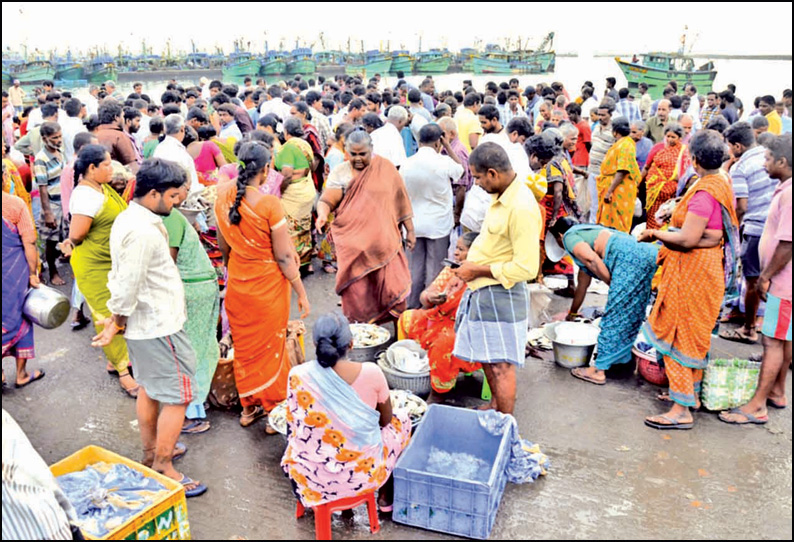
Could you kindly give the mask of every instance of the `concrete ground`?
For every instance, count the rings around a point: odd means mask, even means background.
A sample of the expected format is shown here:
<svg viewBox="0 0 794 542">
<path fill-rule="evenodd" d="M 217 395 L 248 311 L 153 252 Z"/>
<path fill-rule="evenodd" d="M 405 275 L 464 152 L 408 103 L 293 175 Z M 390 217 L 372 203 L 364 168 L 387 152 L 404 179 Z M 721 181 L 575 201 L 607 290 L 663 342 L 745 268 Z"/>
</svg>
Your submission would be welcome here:
<svg viewBox="0 0 794 542">
<path fill-rule="evenodd" d="M 643 426 L 644 416 L 664 412 L 666 407 L 655 398 L 659 389 L 634 376 L 599 387 L 576 380 L 552 362 L 530 358 L 519 372 L 516 415 L 523 437 L 539 443 L 553 464 L 548 476 L 533 484 L 507 486 L 490 538 L 570 539 L 575 538 L 656 539 L 792 539 L 792 410 L 771 411 L 769 424 L 758 427 L 733 427 L 720 422 L 713 413 L 697 413 L 693 431 L 661 432 Z M 90 347 L 91 329 L 74 333 L 65 325 L 49 332 L 36 328 L 37 358 L 28 366 L 47 370 L 45 379 L 21 390 L 7 389 L 3 394 L 3 406 L 20 424 L 46 462 L 51 464 L 92 443 L 134 459 L 141 455 L 134 402 L 122 393 L 115 379 L 106 374 L 103 353 Z M 278 464 L 285 445 L 279 436 L 265 436 L 263 421 L 244 430 L 233 413 L 210 411 L 211 432 L 182 438 L 190 450 L 177 467 L 210 487 L 206 495 L 189 501 L 189 519 L 195 539 L 311 539 L 315 535 L 312 517 L 294 519 L 295 500 Z M 370 536 L 364 511 L 360 508 L 352 525 L 335 518 L 333 528 L 335 538 L 412 539 L 447 539 L 446 535 L 403 526 L 383 518 L 381 532 Z M 306 280 L 312 307 L 309 328 L 316 317 L 337 307 L 333 277 L 319 273 Z M 460 405 L 478 405 L 480 380 L 461 380 L 448 401 Z M 712 353 L 721 357 L 741 356 L 760 351 L 760 346 L 748 347 L 716 339 Z M 551 313 L 565 311 L 568 301 L 555 297 Z M 2 364 L 10 381 L 14 380 L 14 366 L 9 358 Z M 591 294 L 587 304 L 602 305 L 605 297 Z M 791 379 L 786 394 L 791 402 Z M 60 289 L 68 295 L 70 284 Z"/>
</svg>

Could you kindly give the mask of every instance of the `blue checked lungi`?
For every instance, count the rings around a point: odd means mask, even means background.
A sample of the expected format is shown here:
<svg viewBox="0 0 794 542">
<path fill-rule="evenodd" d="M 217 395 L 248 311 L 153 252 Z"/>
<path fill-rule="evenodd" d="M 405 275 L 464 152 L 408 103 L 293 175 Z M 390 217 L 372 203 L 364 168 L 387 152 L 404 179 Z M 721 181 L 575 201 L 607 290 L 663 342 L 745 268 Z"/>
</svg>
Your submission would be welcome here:
<svg viewBox="0 0 794 542">
<path fill-rule="evenodd" d="M 524 363 L 528 324 L 529 294 L 526 283 L 521 282 L 509 290 L 500 285 L 487 286 L 473 291 L 469 290 L 465 292 L 458 309 L 455 328 L 456 337 L 453 355 L 463 361 L 479 363 L 493 363 L 506 362 L 522 367 Z"/>
</svg>

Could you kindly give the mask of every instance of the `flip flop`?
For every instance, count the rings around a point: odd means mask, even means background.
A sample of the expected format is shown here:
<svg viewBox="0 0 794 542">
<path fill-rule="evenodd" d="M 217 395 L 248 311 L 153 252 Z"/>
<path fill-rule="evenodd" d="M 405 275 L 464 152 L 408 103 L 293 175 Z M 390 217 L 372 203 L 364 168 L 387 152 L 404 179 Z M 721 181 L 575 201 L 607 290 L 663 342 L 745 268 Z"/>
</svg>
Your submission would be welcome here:
<svg viewBox="0 0 794 542">
<path fill-rule="evenodd" d="M 670 398 L 669 394 L 662 393 L 657 395 L 657 399 L 663 402 L 671 404 L 675 402 Z M 704 411 L 702 404 L 692 407 L 693 406 L 687 407 L 692 411 Z"/>
<path fill-rule="evenodd" d="M 70 325 L 73 332 L 79 331 L 87 327 L 91 322 L 90 320 L 81 320 L 77 321 L 72 321 Z"/>
<path fill-rule="evenodd" d="M 181 442 L 177 442 L 174 448 L 174 451 L 172 457 L 172 462 L 182 458 L 186 454 L 188 450 L 185 444 Z"/>
<path fill-rule="evenodd" d="M 788 407 L 787 403 L 780 403 L 776 402 L 770 398 L 767 398 L 766 405 L 779 410 L 782 410 Z"/>
<path fill-rule="evenodd" d="M 196 419 L 191 421 L 188 425 L 183 427 L 181 431 L 182 434 L 198 434 L 203 433 L 210 430 L 211 426 L 209 421 L 205 419 Z"/>
<path fill-rule="evenodd" d="M 724 411 L 720 413 L 719 418 L 723 422 L 728 424 L 739 425 L 753 424 L 758 425 L 765 425 L 768 421 L 768 415 L 766 416 L 757 417 L 751 414 L 741 411 L 739 407 L 726 411 L 730 414 L 737 414 L 745 417 L 745 421 L 726 420 L 723 416 Z"/>
<path fill-rule="evenodd" d="M 744 314 L 736 314 L 730 313 L 721 317 L 719 321 L 721 323 L 727 323 L 738 324 L 743 323 L 745 318 Z"/>
<path fill-rule="evenodd" d="M 378 505 L 379 511 L 383 513 L 389 513 L 393 512 L 393 503 L 392 505 L 388 505 L 384 506 Z"/>
<path fill-rule="evenodd" d="M 184 474 L 183 477 L 179 482 L 184 486 L 194 484 L 197 486 L 192 489 L 188 490 L 185 486 L 185 494 L 186 498 L 190 498 L 199 496 L 204 494 L 208 489 L 208 487 L 200 482 L 194 481 Z"/>
<path fill-rule="evenodd" d="M 267 414 L 263 407 L 261 405 L 257 405 L 253 413 L 249 415 L 241 415 L 240 420 L 240 425 L 243 427 L 248 427 L 254 423 L 258 419 L 266 416 Z"/>
<path fill-rule="evenodd" d="M 41 379 L 45 376 L 45 371 L 36 369 L 38 370 L 34 370 L 27 382 L 20 384 L 15 382 L 15 389 L 19 389 L 23 388 L 31 383 Z"/>
<path fill-rule="evenodd" d="M 575 368 L 571 370 L 571 375 L 578 379 L 597 385 L 606 385 L 606 379 L 602 381 L 597 380 L 583 374 L 579 372 L 579 368 Z"/>
<path fill-rule="evenodd" d="M 725 330 L 719 333 L 719 337 L 728 341 L 737 342 L 745 344 L 756 344 L 758 339 L 757 338 L 754 340 L 748 336 L 742 334 L 739 330 L 740 328 Z"/>
<path fill-rule="evenodd" d="M 692 429 L 694 422 L 689 422 L 683 423 L 676 420 L 667 416 L 661 415 L 658 417 L 670 422 L 670 424 L 665 424 L 653 421 L 646 419 L 645 422 L 646 425 L 655 429 L 662 430 L 687 430 Z"/>
</svg>

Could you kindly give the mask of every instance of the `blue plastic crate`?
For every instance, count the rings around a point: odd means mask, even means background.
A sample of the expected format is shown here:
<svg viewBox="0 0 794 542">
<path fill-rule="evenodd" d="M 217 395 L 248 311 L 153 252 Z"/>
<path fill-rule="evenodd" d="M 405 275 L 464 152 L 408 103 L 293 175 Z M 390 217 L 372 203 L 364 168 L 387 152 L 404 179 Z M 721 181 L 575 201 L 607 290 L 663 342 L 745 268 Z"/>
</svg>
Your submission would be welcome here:
<svg viewBox="0 0 794 542">
<path fill-rule="evenodd" d="M 508 433 L 499 436 L 491 435 L 479 425 L 477 411 L 435 404 L 431 404 L 411 442 L 399 459 L 394 470 L 394 508 L 392 519 L 397 522 L 436 531 L 473 538 L 485 539 L 489 537 L 507 480 L 505 470 L 510 452 Z M 449 453 L 463 452 L 484 460 L 490 467 L 486 483 L 427 472 L 427 464 L 432 446 Z"/>
</svg>

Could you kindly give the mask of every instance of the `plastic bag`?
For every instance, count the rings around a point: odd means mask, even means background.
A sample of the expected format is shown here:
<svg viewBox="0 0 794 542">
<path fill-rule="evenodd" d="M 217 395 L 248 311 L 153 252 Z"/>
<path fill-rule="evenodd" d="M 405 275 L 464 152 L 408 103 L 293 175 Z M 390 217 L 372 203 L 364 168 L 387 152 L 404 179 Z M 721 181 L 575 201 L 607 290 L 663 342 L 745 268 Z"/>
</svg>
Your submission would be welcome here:
<svg viewBox="0 0 794 542">
<path fill-rule="evenodd" d="M 502 435 L 506 431 L 511 432 L 510 439 L 511 455 L 505 470 L 509 482 L 516 483 L 534 482 L 540 475 L 545 475 L 550 467 L 550 463 L 548 457 L 540 451 L 539 446 L 521 438 L 518 432 L 517 422 L 513 416 L 492 410 L 478 412 L 478 419 L 480 426 L 493 435 Z"/>
</svg>

